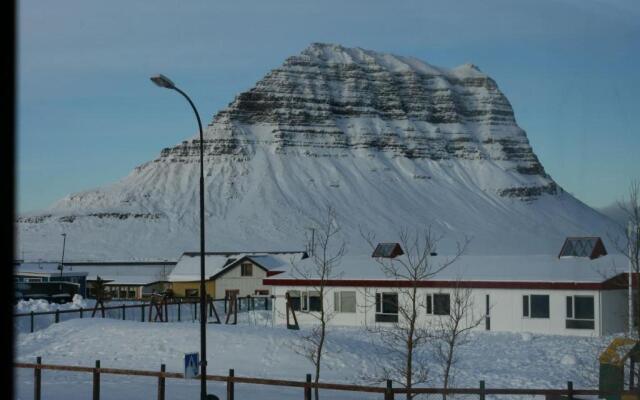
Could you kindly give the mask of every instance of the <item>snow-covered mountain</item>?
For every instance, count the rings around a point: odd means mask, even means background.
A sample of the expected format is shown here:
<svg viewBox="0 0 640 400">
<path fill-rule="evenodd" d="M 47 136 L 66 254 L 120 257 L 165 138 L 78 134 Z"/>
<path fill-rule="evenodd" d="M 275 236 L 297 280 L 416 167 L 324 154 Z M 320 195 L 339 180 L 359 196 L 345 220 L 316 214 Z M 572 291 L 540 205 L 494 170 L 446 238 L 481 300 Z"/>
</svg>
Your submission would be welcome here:
<svg viewBox="0 0 640 400">
<path fill-rule="evenodd" d="M 561 189 L 547 173 L 532 150 L 525 133 L 516 123 L 512 107 L 493 80 L 470 63 L 450 70 L 429 65 L 417 59 L 317 42 L 270 73 L 217 114 L 205 130 L 206 240 L 208 250 L 287 250 L 303 248 L 311 219 L 328 203 L 336 208 L 351 252 L 368 251 L 359 231 L 375 232 L 380 241 L 394 241 L 401 227 L 413 228 L 427 224 L 446 235 L 441 244 L 444 253 L 465 236 L 473 237 L 469 252 L 479 254 L 510 254 L 557 253 L 566 235 L 605 235 L 614 229 L 610 221 Z M 199 141 L 197 136 L 160 152 L 160 157 L 139 166 L 126 177 L 112 185 L 66 196 L 42 214 L 22 215 L 17 222 L 20 251 L 24 250 L 28 258 L 59 258 L 60 232 L 68 233 L 67 258 L 72 259 L 175 259 L 184 251 L 198 250 L 198 217 Z"/>
</svg>

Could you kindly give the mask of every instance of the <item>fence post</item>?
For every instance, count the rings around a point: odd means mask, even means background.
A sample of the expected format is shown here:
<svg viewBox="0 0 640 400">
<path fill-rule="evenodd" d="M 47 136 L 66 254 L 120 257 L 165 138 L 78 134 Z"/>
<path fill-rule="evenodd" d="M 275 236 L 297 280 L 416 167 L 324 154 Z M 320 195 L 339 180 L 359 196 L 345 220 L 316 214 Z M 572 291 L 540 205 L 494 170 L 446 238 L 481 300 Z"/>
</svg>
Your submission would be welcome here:
<svg viewBox="0 0 640 400">
<path fill-rule="evenodd" d="M 229 372 L 229 378 L 227 382 L 227 400 L 234 400 L 234 383 L 231 378 L 235 377 L 234 376 L 234 369 L 230 369 Z"/>
<path fill-rule="evenodd" d="M 166 370 L 165 364 L 161 364 L 161 375 L 158 379 L 158 400 L 164 400 L 165 398 L 165 378 L 164 374 Z"/>
<path fill-rule="evenodd" d="M 124 303 L 122 306 L 122 319 L 125 320 L 126 318 L 126 308 Z"/>
<path fill-rule="evenodd" d="M 34 331 L 34 311 L 31 311 L 30 314 L 30 332 L 33 333 Z"/>
<path fill-rule="evenodd" d="M 479 391 L 480 400 L 485 400 L 485 382 L 486 381 L 482 380 L 480 382 L 480 393 Z"/>
<path fill-rule="evenodd" d="M 99 400 L 100 398 L 100 370 L 99 372 L 100 366 L 100 360 L 96 360 L 95 364 L 95 368 L 93 374 L 93 400 Z"/>
<path fill-rule="evenodd" d="M 41 398 L 41 371 L 43 371 L 39 368 L 35 368 L 34 371 L 34 400 L 40 400 Z M 41 365 L 41 358 L 39 355 L 36 360 L 37 365 Z"/>
<path fill-rule="evenodd" d="M 311 378 L 312 380 L 311 374 L 306 374 L 306 383 L 304 387 L 304 400 L 312 400 L 311 393 Z"/>
<path fill-rule="evenodd" d="M 392 385 L 392 381 L 388 379 L 386 382 L 385 400 L 393 400 L 394 398 L 393 388 Z"/>
<path fill-rule="evenodd" d="M 178 322 L 182 321 L 181 320 L 181 304 L 182 300 L 180 299 L 177 304 L 178 306 Z"/>
<path fill-rule="evenodd" d="M 145 318 L 145 307 L 144 303 L 142 304 L 141 305 L 141 322 L 144 322 Z"/>
<path fill-rule="evenodd" d="M 59 309 L 56 309 L 55 314 L 55 323 L 59 323 Z"/>
<path fill-rule="evenodd" d="M 80 317 L 82 320 L 83 316 L 83 307 L 81 307 L 80 310 Z"/>
<path fill-rule="evenodd" d="M 568 381 L 567 383 L 568 399 L 569 400 L 573 400 L 573 383 L 572 381 Z"/>
</svg>

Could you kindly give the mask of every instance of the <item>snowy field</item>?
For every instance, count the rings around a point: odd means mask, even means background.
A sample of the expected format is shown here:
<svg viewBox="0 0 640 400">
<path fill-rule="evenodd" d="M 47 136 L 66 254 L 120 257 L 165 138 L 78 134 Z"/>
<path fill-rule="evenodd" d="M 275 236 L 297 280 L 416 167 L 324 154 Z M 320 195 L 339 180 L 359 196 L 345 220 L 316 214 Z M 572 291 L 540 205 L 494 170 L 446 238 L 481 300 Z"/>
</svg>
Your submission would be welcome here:
<svg viewBox="0 0 640 400">
<path fill-rule="evenodd" d="M 23 362 L 33 362 L 40 355 L 44 363 L 90 366 L 99 358 L 103 367 L 158 370 L 163 362 L 169 372 L 183 372 L 183 353 L 199 351 L 199 325 L 195 323 L 154 323 L 95 318 L 64 321 L 33 333 L 19 333 L 16 342 L 16 358 Z M 460 360 L 455 369 L 455 387 L 477 387 L 479 380 L 485 380 L 488 387 L 565 388 L 567 381 L 573 381 L 576 388 L 597 388 L 597 354 L 612 339 L 486 332 L 474 333 L 469 343 L 459 349 Z M 262 324 L 241 323 L 237 326 L 209 324 L 207 333 L 209 374 L 225 375 L 233 367 L 237 376 L 290 379 L 302 381 L 313 369 L 309 362 L 293 350 L 304 330 L 294 331 Z M 368 384 L 363 377 L 374 372 L 375 360 L 381 359 L 384 352 L 374 335 L 359 328 L 332 328 L 329 334 L 321 379 L 326 382 Z M 78 398 L 90 398 L 92 377 L 90 373 L 58 372 L 44 370 L 43 375 L 43 399 L 64 399 L 71 393 Z M 101 397 L 105 399 L 144 399 L 155 398 L 157 378 L 130 377 L 102 375 Z M 301 399 L 302 389 L 236 384 L 236 399 Z M 193 380 L 167 379 L 167 398 L 197 398 L 199 391 L 198 381 Z M 33 399 L 33 370 L 16 369 L 17 399 Z M 431 351 L 427 349 L 420 357 L 431 365 L 431 386 L 441 386 L 440 366 L 433 360 Z M 324 398 L 340 399 L 377 398 L 381 396 L 342 392 L 327 392 Z M 209 391 L 224 399 L 224 384 L 211 382 Z"/>
</svg>

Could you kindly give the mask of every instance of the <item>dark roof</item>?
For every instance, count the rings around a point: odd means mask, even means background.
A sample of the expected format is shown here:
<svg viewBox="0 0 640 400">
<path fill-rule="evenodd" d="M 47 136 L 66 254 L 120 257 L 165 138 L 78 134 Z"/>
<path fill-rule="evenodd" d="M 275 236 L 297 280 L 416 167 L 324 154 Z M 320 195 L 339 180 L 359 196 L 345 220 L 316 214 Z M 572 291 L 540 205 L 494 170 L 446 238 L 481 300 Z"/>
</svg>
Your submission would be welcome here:
<svg viewBox="0 0 640 400">
<path fill-rule="evenodd" d="M 567 237 L 563 245 L 558 257 L 586 257 L 594 259 L 608 254 L 600 237 Z"/>
<path fill-rule="evenodd" d="M 379 243 L 376 247 L 371 257 L 378 258 L 393 258 L 400 255 L 404 254 L 404 253 L 399 243 Z"/>
</svg>

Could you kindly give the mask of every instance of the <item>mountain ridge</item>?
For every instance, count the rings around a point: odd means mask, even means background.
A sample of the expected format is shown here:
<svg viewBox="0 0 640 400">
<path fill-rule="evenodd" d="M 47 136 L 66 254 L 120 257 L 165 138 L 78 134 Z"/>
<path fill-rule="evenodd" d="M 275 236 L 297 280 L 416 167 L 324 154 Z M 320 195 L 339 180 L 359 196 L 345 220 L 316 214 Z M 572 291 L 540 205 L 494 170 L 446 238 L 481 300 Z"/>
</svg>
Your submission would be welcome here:
<svg viewBox="0 0 640 400">
<path fill-rule="evenodd" d="M 430 224 L 449 236 L 445 250 L 468 234 L 475 237 L 471 251 L 478 253 L 557 253 L 563 236 L 584 234 L 605 236 L 613 228 L 608 220 L 562 190 L 545 171 L 529 143 L 526 133 L 517 125 L 511 104 L 490 77 L 468 63 L 450 70 L 432 66 L 418 59 L 316 42 L 269 73 L 252 88 L 240 94 L 209 123 L 204 131 L 208 248 L 304 248 L 304 235 L 313 215 L 328 204 L 335 205 L 347 226 L 344 235 L 358 252 L 367 251 L 359 235 L 360 229 L 377 233 L 381 240 L 392 241 L 398 228 Z M 42 214 L 21 216 L 17 221 L 21 245 L 38 247 L 45 254 L 53 254 L 59 245 L 46 243 L 62 230 L 78 235 L 77 257 L 174 257 L 193 248 L 198 236 L 197 210 L 199 165 L 199 138 L 192 138 L 162 150 L 157 158 L 135 168 L 128 176 L 111 185 L 66 196 Z"/>
</svg>

